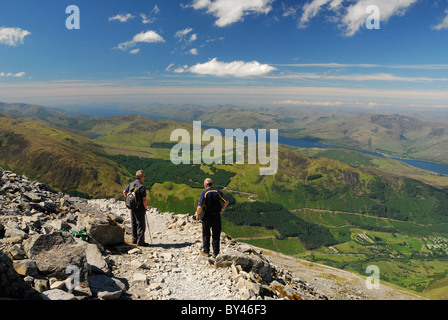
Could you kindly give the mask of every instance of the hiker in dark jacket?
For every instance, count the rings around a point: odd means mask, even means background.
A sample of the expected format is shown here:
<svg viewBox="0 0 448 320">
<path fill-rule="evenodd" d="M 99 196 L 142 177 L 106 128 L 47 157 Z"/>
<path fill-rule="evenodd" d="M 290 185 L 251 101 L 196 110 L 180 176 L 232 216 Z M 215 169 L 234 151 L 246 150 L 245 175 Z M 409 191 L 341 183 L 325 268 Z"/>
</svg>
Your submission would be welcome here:
<svg viewBox="0 0 448 320">
<path fill-rule="evenodd" d="M 143 170 L 136 171 L 136 180 L 128 185 L 123 192 L 124 196 L 126 200 L 127 195 L 132 189 L 134 187 L 140 186 L 140 187 L 137 193 L 138 207 L 139 208 L 131 210 L 131 219 L 132 241 L 133 244 L 137 244 L 139 246 L 149 246 L 146 242 L 144 237 L 146 229 L 145 219 L 146 219 L 147 204 L 146 189 L 143 184 L 145 178 L 145 174 Z"/>
<path fill-rule="evenodd" d="M 220 250 L 221 219 L 221 212 L 228 206 L 229 202 L 224 195 L 221 190 L 213 188 L 213 181 L 208 177 L 204 182 L 204 187 L 206 188 L 201 194 L 196 213 L 196 219 L 199 220 L 201 211 L 204 212 L 202 219 L 203 248 L 201 252 L 202 255 L 209 256 L 210 246 L 210 235 L 211 237 L 210 229 L 212 232 L 212 239 L 213 257 L 215 257 L 219 254 Z"/>
</svg>

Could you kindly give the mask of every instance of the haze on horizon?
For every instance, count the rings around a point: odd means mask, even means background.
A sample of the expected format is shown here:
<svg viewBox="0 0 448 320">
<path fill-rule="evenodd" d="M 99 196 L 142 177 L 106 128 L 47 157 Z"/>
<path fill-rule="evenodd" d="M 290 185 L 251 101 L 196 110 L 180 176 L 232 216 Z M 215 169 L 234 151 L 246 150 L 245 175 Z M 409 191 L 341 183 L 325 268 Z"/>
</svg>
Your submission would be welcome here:
<svg viewBox="0 0 448 320">
<path fill-rule="evenodd" d="M 395 107 L 448 109 L 448 85 L 446 53 L 448 49 L 448 1 L 408 0 L 308 0 L 304 1 L 280 0 L 208 0 L 111 2 L 78 0 L 80 29 L 67 29 L 66 22 L 72 15 L 65 10 L 72 4 L 66 1 L 48 0 L 38 2 L 5 0 L 0 3 L 0 57 L 0 97 L 3 102 L 18 102 L 50 106 L 119 104 L 186 103 L 207 105 L 230 104 L 249 106 L 290 106 L 384 108 Z M 365 9 L 372 4 L 380 9 L 380 29 L 368 30 L 365 22 L 370 16 Z"/>
</svg>

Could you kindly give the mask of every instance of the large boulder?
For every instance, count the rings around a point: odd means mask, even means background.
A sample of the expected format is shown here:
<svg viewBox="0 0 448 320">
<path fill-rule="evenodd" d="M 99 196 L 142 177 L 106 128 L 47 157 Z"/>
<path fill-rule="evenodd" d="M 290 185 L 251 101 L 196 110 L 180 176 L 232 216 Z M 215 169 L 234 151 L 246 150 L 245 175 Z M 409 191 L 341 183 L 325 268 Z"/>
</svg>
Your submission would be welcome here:
<svg viewBox="0 0 448 320">
<path fill-rule="evenodd" d="M 107 275 L 111 275 L 111 271 L 108 263 L 108 259 L 102 253 L 98 245 L 92 243 L 88 243 L 79 239 L 75 239 L 84 247 L 88 264 L 91 272 L 96 273 L 103 273 Z"/>
<path fill-rule="evenodd" d="M 92 211 L 85 214 L 79 216 L 77 226 L 80 230 L 84 230 L 98 243 L 104 246 L 119 244 L 124 243 L 124 229 L 117 224 L 112 217 L 107 214 L 99 212 Z"/>
<path fill-rule="evenodd" d="M 51 289 L 53 290 L 48 290 L 43 292 L 39 295 L 41 295 L 42 300 L 77 300 L 75 296 L 72 294 L 64 291 L 60 289 Z"/>
<path fill-rule="evenodd" d="M 67 271 L 67 267 L 72 266 L 78 266 L 80 273 L 80 280 L 81 282 L 85 281 L 87 274 L 87 259 L 84 247 L 76 242 L 70 233 L 64 232 L 56 231 L 46 235 L 38 234 L 33 235 L 28 239 L 23 242 L 23 248 L 28 258 L 34 260 L 38 270 L 42 274 L 49 277 L 55 277 L 60 280 L 65 280 L 68 276 Z"/>
<path fill-rule="evenodd" d="M 14 298 L 17 299 L 23 297 L 27 288 L 27 285 L 14 269 L 13 264 L 11 260 L 7 255 L 0 251 L 0 297 Z"/>
<path fill-rule="evenodd" d="M 115 300 L 121 297 L 122 293 L 126 291 L 127 288 L 125 284 L 116 278 L 111 278 L 105 275 L 92 275 L 88 277 L 90 289 L 94 295 L 103 300 Z"/>
<path fill-rule="evenodd" d="M 270 282 L 272 281 L 272 273 L 273 271 L 271 265 L 267 262 L 263 260 L 260 256 L 253 254 L 248 254 L 232 249 L 228 248 L 222 253 L 217 256 L 215 263 L 215 267 L 230 267 L 234 264 L 241 267 L 242 270 L 246 272 L 252 272 L 257 274 L 261 277 L 263 281 Z"/>
</svg>

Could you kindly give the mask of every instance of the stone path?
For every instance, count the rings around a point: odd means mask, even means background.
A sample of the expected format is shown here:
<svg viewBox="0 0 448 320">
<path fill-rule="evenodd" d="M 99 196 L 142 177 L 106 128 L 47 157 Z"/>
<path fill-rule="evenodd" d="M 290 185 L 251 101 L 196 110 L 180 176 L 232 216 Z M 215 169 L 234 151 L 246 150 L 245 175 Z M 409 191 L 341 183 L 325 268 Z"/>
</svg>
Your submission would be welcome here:
<svg viewBox="0 0 448 320">
<path fill-rule="evenodd" d="M 146 233 L 146 241 L 151 244 L 150 247 L 138 247 L 124 246 L 116 248 L 121 252 L 111 252 L 109 257 L 113 263 L 113 275 L 117 278 L 126 278 L 130 286 L 128 290 L 132 299 L 157 300 L 177 299 L 184 300 L 233 300 L 242 298 L 236 284 L 232 279 L 232 274 L 226 269 L 217 269 L 212 264 L 214 259 L 200 256 L 201 242 L 201 223 L 193 221 L 190 217 L 183 215 L 176 216 L 169 213 L 159 213 L 158 210 L 152 209 L 147 214 L 149 229 Z M 127 209 L 122 208 L 120 202 L 114 206 L 110 206 L 112 213 L 124 216 L 128 214 Z M 126 237 L 126 243 L 130 241 L 130 237 Z"/>
</svg>

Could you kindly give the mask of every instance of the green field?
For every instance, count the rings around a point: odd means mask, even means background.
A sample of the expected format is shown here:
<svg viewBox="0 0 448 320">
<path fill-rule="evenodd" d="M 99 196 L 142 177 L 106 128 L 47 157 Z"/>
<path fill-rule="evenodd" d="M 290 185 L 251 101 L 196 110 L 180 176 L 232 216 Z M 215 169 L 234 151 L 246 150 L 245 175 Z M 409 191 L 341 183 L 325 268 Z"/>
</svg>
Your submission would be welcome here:
<svg viewBox="0 0 448 320">
<path fill-rule="evenodd" d="M 427 226 L 425 232 L 421 232 L 421 226 L 408 222 L 399 222 L 356 214 L 317 211 L 304 209 L 293 212 L 304 220 L 328 227 L 332 234 L 339 242 L 338 244 L 313 250 L 307 250 L 297 237 L 293 237 L 279 240 L 277 235 L 273 234 L 269 237 L 260 231 L 249 240 L 241 234 L 236 233 L 238 240 L 303 259 L 324 264 L 364 275 L 368 265 L 378 265 L 380 272 L 380 279 L 418 293 L 431 299 L 443 299 L 448 297 L 448 234 L 446 226 L 439 228 L 435 226 Z M 226 224 L 226 231 L 231 232 L 236 228 L 231 224 Z M 365 225 L 369 229 L 363 229 L 358 226 Z"/>
</svg>

